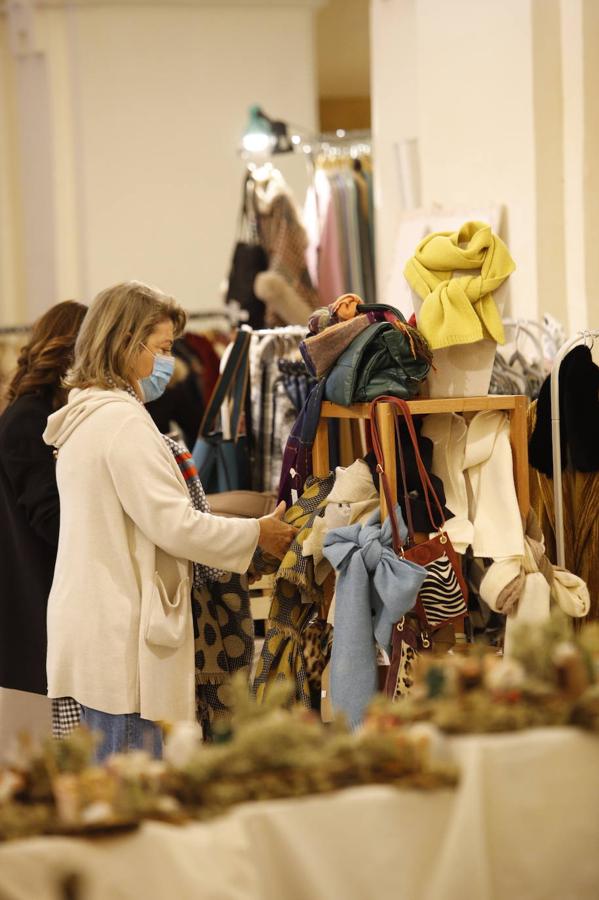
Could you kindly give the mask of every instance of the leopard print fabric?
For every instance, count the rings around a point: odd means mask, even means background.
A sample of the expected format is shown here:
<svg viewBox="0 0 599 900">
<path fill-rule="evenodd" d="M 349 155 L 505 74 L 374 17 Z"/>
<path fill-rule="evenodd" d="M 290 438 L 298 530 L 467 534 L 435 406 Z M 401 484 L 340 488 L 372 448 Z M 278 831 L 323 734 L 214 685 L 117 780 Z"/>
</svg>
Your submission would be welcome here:
<svg viewBox="0 0 599 900">
<path fill-rule="evenodd" d="M 311 689 L 317 691 L 321 689 L 323 671 L 330 659 L 333 636 L 333 629 L 330 624 L 320 619 L 317 619 L 307 625 L 301 635 L 302 648 L 307 678 Z"/>
</svg>

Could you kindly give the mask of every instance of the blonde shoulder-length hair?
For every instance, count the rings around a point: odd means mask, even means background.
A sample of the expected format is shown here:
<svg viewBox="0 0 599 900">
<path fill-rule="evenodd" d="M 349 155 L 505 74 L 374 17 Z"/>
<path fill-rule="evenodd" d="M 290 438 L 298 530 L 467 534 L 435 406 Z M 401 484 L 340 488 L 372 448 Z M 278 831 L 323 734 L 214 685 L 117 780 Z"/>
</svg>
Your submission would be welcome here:
<svg viewBox="0 0 599 900">
<path fill-rule="evenodd" d="M 130 382 L 134 358 L 157 324 L 168 319 L 172 320 L 175 338 L 183 332 L 186 321 L 186 314 L 172 298 L 151 287 L 139 282 L 126 282 L 111 287 L 99 293 L 90 305 L 76 342 L 73 365 L 65 380 L 65 387 L 70 388 L 104 387 L 126 387 Z"/>
</svg>

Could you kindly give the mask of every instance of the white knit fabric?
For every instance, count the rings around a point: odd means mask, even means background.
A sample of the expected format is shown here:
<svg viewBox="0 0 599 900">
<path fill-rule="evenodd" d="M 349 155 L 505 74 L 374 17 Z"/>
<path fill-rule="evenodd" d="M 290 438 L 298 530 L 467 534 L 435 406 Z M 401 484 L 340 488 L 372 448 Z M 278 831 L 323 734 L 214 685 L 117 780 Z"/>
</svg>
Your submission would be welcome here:
<svg viewBox="0 0 599 900">
<path fill-rule="evenodd" d="M 186 483 L 174 458 L 145 409 L 124 391 L 91 388 L 71 391 L 67 405 L 50 417 L 43 440 L 58 448 L 57 477 L 61 503 L 61 532 L 54 578 L 48 604 L 48 680 L 50 697 L 71 696 L 83 705 L 112 714 L 139 712 L 143 718 L 168 720 L 195 719 L 194 643 L 191 605 L 187 598 L 191 561 L 240 573 L 246 572 L 258 541 L 259 527 L 257 520 L 225 519 L 195 511 L 191 503 Z M 170 622 L 179 616 L 179 627 L 164 630 L 178 635 L 177 646 L 152 643 L 149 629 L 161 615 Z"/>
</svg>

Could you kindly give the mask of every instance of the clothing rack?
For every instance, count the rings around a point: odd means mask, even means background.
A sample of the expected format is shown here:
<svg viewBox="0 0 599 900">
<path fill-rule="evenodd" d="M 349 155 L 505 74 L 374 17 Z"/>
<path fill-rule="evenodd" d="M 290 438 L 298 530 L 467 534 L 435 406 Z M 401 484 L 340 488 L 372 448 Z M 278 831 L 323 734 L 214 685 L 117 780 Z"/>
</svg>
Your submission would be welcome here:
<svg viewBox="0 0 599 900">
<path fill-rule="evenodd" d="M 235 317 L 232 313 L 224 309 L 220 309 L 217 310 L 190 312 L 187 315 L 188 320 L 195 320 L 214 319 L 218 318 L 225 319 L 229 321 L 234 321 Z"/>
<path fill-rule="evenodd" d="M 534 320 L 521 319 L 503 318 L 503 324 L 509 328 L 514 328 L 516 331 L 515 340 L 517 341 L 519 332 L 525 334 L 532 342 L 537 352 L 539 361 L 543 359 L 543 349 L 541 343 L 540 338 L 530 330 L 530 326 L 535 326 L 541 330 L 541 334 L 545 332 L 544 326 Z"/>
<path fill-rule="evenodd" d="M 335 132 L 326 132 L 310 136 L 292 132 L 291 138 L 292 152 L 300 152 L 304 154 L 310 173 L 313 175 L 318 159 L 324 156 L 333 159 L 351 158 L 356 159 L 361 155 L 371 153 L 371 132 L 367 130 L 349 130 L 339 129 Z M 273 163 L 256 162 L 248 151 L 241 151 L 250 172 L 260 171 L 264 166 Z"/>
<path fill-rule="evenodd" d="M 553 475 L 555 527 L 556 551 L 556 559 L 558 567 L 565 568 L 565 551 L 563 509 L 563 497 L 561 455 L 559 384 L 559 373 L 561 364 L 564 358 L 571 349 L 578 344 L 590 340 L 594 343 L 594 338 L 599 336 L 599 330 L 584 330 L 562 345 L 556 355 L 551 373 L 551 380 L 550 385 L 551 399 L 552 443 Z"/>
<path fill-rule="evenodd" d="M 8 336 L 13 335 L 24 334 L 30 331 L 32 326 L 28 325 L 14 325 L 12 326 L 0 326 L 0 336 Z"/>
<path fill-rule="evenodd" d="M 295 336 L 304 337 L 308 334 L 308 330 L 307 326 L 295 325 L 280 326 L 271 328 L 253 329 L 246 325 L 241 324 L 240 330 L 249 331 L 252 335 L 265 336 L 273 335 L 290 336 Z"/>
<path fill-rule="evenodd" d="M 187 315 L 188 321 L 208 320 L 212 320 L 216 319 L 225 320 L 230 324 L 236 324 L 240 321 L 243 321 L 243 314 L 239 315 L 224 309 L 190 312 Z M 32 326 L 28 324 L 20 324 L 22 325 L 0 326 L 0 337 L 11 335 L 25 334 L 29 332 Z"/>
</svg>

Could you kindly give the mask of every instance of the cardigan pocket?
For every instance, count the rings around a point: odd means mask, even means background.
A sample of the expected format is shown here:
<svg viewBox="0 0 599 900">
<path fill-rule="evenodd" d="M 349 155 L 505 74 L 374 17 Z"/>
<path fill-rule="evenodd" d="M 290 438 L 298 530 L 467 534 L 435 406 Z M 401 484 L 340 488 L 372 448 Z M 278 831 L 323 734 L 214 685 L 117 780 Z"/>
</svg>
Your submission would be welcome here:
<svg viewBox="0 0 599 900">
<path fill-rule="evenodd" d="M 190 580 L 187 576 L 180 582 L 172 598 L 168 594 L 160 575 L 156 572 L 154 576 L 154 582 L 145 634 L 146 641 L 151 644 L 169 648 L 179 648 L 185 640 L 190 607 Z"/>
</svg>

